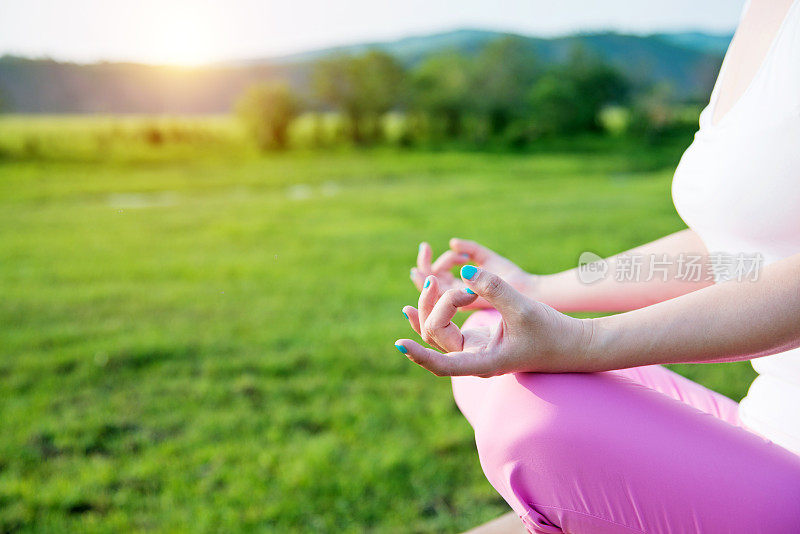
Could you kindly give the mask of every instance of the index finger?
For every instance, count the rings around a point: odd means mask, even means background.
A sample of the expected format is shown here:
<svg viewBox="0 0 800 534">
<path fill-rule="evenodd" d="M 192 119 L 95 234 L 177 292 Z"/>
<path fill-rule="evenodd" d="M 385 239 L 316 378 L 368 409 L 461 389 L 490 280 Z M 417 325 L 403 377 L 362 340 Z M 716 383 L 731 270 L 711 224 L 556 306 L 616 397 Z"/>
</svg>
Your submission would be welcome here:
<svg viewBox="0 0 800 534">
<path fill-rule="evenodd" d="M 458 265 L 462 265 L 468 262 L 470 258 L 469 254 L 456 252 L 452 250 L 448 250 L 439 256 L 433 264 L 432 267 L 432 273 L 437 275 L 449 270 Z"/>
<path fill-rule="evenodd" d="M 417 268 L 422 274 L 426 276 L 431 273 L 431 269 L 432 251 L 431 246 L 426 242 L 422 242 L 419 246 L 418 254 L 417 259 Z"/>
<path fill-rule="evenodd" d="M 460 329 L 452 321 L 459 308 L 470 304 L 476 300 L 477 295 L 470 290 L 458 289 L 452 289 L 445 292 L 439 299 L 421 327 L 424 336 L 435 340 L 437 346 L 450 351 L 459 351 L 463 349 L 463 337 Z"/>
<path fill-rule="evenodd" d="M 479 264 L 482 264 L 489 258 L 490 250 L 474 241 L 457 238 L 452 238 L 449 243 L 452 250 L 457 253 L 464 254 L 468 254 L 470 259 Z"/>
</svg>

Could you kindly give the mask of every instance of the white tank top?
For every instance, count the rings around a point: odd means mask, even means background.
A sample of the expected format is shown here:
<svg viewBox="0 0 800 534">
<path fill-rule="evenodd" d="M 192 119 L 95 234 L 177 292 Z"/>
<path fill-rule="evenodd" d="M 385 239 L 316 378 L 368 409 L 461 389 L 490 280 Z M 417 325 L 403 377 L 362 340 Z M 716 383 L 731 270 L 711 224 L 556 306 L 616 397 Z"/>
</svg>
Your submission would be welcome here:
<svg viewBox="0 0 800 534">
<path fill-rule="evenodd" d="M 726 68 L 727 56 L 723 63 L 708 105 L 700 114 L 700 127 L 693 142 L 683 155 L 674 176 L 672 187 L 673 200 L 680 216 L 701 237 L 710 253 L 721 252 L 729 256 L 760 254 L 763 258 L 762 267 L 800 252 L 800 0 L 794 0 L 755 76 L 740 98 L 716 125 L 712 123 L 720 83 Z M 754 359 L 751 364 L 759 375 L 740 404 L 740 418 L 745 426 L 800 455 L 800 348 L 778 354 Z M 724 272 L 717 281 L 725 279 Z"/>
</svg>

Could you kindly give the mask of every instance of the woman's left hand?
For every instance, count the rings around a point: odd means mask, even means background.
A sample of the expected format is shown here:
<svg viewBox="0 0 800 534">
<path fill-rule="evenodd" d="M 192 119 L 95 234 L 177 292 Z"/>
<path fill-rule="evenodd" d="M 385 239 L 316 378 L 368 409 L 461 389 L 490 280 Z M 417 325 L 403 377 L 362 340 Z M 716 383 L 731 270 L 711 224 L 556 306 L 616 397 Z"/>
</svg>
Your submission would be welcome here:
<svg viewBox="0 0 800 534">
<path fill-rule="evenodd" d="M 526 293 L 537 286 L 538 277 L 527 273 L 511 261 L 490 249 L 470 240 L 452 238 L 449 243 L 450 248 L 434 261 L 432 248 L 427 242 L 420 242 L 417 259 L 417 264 L 410 272 L 411 280 L 421 292 L 428 277 L 434 275 L 443 291 L 453 288 L 462 289 L 466 287 L 460 278 L 455 277 L 451 271 L 453 267 L 463 265 L 470 262 L 476 263 L 480 267 L 499 276 L 517 290 Z M 484 298 L 478 298 L 465 307 L 468 309 L 480 309 L 492 307 Z"/>
<path fill-rule="evenodd" d="M 581 372 L 594 370 L 586 358 L 592 337 L 592 321 L 569 317 L 539 302 L 528 299 L 496 275 L 488 271 L 468 265 L 462 268 L 461 277 L 469 289 L 449 289 L 443 292 L 436 277 L 429 276 L 427 286 L 421 291 L 418 307 L 406 306 L 403 310 L 413 328 L 426 342 L 437 350 L 429 349 L 410 339 L 399 339 L 395 346 L 411 360 L 439 376 L 472 375 L 486 377 L 515 372 Z M 480 295 L 501 313 L 502 319 L 497 326 L 461 329 L 451 321 L 459 308 L 471 305 Z"/>
</svg>

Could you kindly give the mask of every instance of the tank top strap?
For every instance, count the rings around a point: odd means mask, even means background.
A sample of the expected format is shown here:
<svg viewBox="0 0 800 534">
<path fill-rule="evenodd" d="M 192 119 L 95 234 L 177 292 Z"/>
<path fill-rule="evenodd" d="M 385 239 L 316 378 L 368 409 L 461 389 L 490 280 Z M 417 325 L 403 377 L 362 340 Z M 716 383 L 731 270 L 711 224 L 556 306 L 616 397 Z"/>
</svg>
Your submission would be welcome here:
<svg viewBox="0 0 800 534">
<path fill-rule="evenodd" d="M 760 114 L 768 113 L 791 114 L 793 110 L 800 109 L 800 0 L 793 0 L 772 42 L 748 86 L 731 109 L 727 111 L 720 122 L 725 122 L 728 116 L 734 116 L 742 112 L 741 108 Z M 702 111 L 700 117 L 700 127 L 710 129 L 720 124 L 712 125 L 712 117 L 729 59 L 726 53 L 710 97 L 709 103 Z M 751 0 L 746 0 L 740 15 L 740 20 L 745 16 Z"/>
<path fill-rule="evenodd" d="M 707 127 L 711 127 L 713 109 L 716 101 L 717 101 L 721 83 L 728 59 L 727 49 L 723 58 L 717 78 L 714 84 L 707 104 L 700 114 L 699 120 L 701 129 Z M 745 0 L 739 14 L 737 25 L 737 28 L 740 24 L 750 5 L 751 0 Z M 728 47 L 730 47 L 730 42 Z"/>
<path fill-rule="evenodd" d="M 772 46 L 764 60 L 763 64 L 753 81 L 747 105 L 751 110 L 757 113 L 777 113 L 792 117 L 800 108 L 800 0 L 794 0 L 788 11 Z"/>
</svg>

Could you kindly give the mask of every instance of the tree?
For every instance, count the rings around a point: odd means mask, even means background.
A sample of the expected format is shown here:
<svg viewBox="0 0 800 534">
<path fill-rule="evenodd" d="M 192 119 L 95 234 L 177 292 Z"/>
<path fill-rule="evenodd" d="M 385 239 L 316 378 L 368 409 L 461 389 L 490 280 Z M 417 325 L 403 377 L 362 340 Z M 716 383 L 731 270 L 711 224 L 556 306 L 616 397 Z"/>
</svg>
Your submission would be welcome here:
<svg viewBox="0 0 800 534">
<path fill-rule="evenodd" d="M 563 77 L 553 71 L 545 75 L 535 84 L 530 93 L 529 102 L 531 110 L 532 130 L 539 135 L 554 135 L 572 133 L 582 130 L 585 126 L 582 122 L 582 116 L 585 112 L 580 109 L 582 105 L 580 92 L 573 80 Z"/>
<path fill-rule="evenodd" d="M 286 84 L 261 84 L 250 87 L 238 101 L 236 107 L 237 113 L 249 131 L 254 137 L 258 146 L 262 150 L 272 150 L 286 148 L 288 141 L 288 129 L 293 119 L 297 116 L 298 110 L 297 101 Z"/>
<path fill-rule="evenodd" d="M 358 56 L 349 56 L 341 55 L 323 59 L 316 64 L 313 75 L 313 85 L 316 93 L 321 100 L 344 114 L 350 124 L 352 140 L 358 144 L 377 137 L 379 120 L 387 112 L 400 103 L 404 93 L 405 71 L 393 56 L 380 51 L 372 50 Z"/>
<path fill-rule="evenodd" d="M 653 86 L 647 91 L 637 95 L 632 104 L 628 127 L 629 132 L 649 140 L 655 140 L 674 129 L 678 124 L 676 113 L 674 90 L 667 84 L 658 84 Z M 692 122 L 692 129 L 696 125 Z"/>
<path fill-rule="evenodd" d="M 446 52 L 431 57 L 424 61 L 415 71 L 413 77 L 412 107 L 417 110 L 428 115 L 433 122 L 440 123 L 445 137 L 454 139 L 460 135 L 463 127 L 463 119 L 468 107 L 470 95 L 471 67 L 470 62 L 463 56 L 455 52 Z"/>
<path fill-rule="evenodd" d="M 529 93 L 528 101 L 535 130 L 540 134 L 568 134 L 600 130 L 599 115 L 602 108 L 610 103 L 621 103 L 627 98 L 629 87 L 627 80 L 615 69 L 580 48 L 574 48 L 565 64 L 556 66 L 539 79 Z"/>
<path fill-rule="evenodd" d="M 514 120 L 524 118 L 527 113 L 525 106 L 530 88 L 540 74 L 536 54 L 529 43 L 518 37 L 508 36 L 489 43 L 476 58 L 475 73 L 472 84 L 473 106 L 488 119 L 490 134 L 495 135 L 502 134 Z"/>
</svg>

